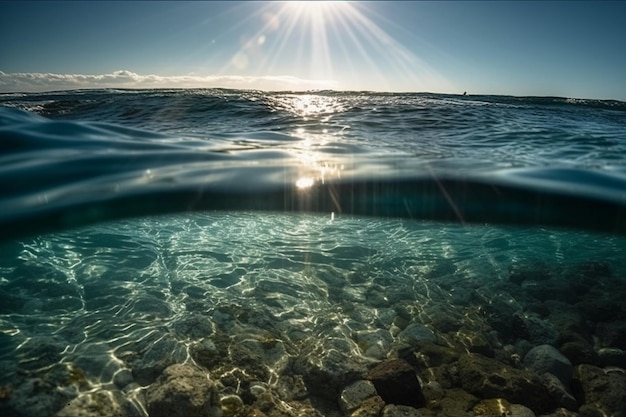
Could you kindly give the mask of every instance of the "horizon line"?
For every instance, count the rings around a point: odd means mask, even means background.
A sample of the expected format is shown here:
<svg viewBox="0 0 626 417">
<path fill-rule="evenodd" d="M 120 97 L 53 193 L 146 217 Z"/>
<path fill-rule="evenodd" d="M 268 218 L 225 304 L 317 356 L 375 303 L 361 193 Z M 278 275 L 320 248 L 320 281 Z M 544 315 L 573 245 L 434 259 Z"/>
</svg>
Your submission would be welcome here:
<svg viewBox="0 0 626 417">
<path fill-rule="evenodd" d="M 341 88 L 341 82 L 334 80 L 306 79 L 291 75 L 268 75 L 262 76 L 240 75 L 199 75 L 195 74 L 164 76 L 152 74 L 143 75 L 127 70 L 118 70 L 103 74 L 74 74 L 31 72 L 6 73 L 0 70 L 0 94 L 51 93 L 55 92 L 115 89 L 122 90 L 169 90 L 212 89 L 269 92 L 273 93 L 336 92 L 407 94 L 434 94 L 458 96 L 493 96 L 526 98 L 530 97 L 541 98 L 558 98 L 576 100 L 589 100 L 626 103 L 626 100 L 611 98 L 596 98 L 549 94 L 518 94 L 495 92 L 465 93 L 467 89 L 456 92 L 418 89 Z"/>
<path fill-rule="evenodd" d="M 158 90 L 163 91 L 174 90 L 178 91 L 189 90 L 215 90 L 283 94 L 307 94 L 336 93 L 347 94 L 351 93 L 360 94 L 364 93 L 386 95 L 400 95 L 404 94 L 409 95 L 432 95 L 462 97 L 495 97 L 529 99 L 554 99 L 579 101 L 610 102 L 621 103 L 626 105 L 626 100 L 560 96 L 552 95 L 520 95 L 496 93 L 458 93 L 427 91 L 417 91 L 405 90 L 401 91 L 346 89 L 296 89 L 288 90 L 280 89 L 274 90 L 258 88 L 211 87 L 86 87 L 82 88 L 67 88 L 33 91 L 22 91 L 18 90 L 4 91 L 0 91 L 0 96 L 4 95 L 19 94 L 29 95 L 59 93 L 114 90 L 133 91 L 153 91 Z"/>
</svg>

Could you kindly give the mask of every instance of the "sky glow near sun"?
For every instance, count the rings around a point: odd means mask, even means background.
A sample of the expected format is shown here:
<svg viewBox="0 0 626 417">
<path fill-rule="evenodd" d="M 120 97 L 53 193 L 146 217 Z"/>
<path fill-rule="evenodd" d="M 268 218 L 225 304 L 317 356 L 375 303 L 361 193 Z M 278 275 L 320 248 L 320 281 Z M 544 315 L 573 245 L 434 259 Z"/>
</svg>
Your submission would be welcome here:
<svg viewBox="0 0 626 417">
<path fill-rule="evenodd" d="M 205 65 L 183 75 L 156 75 L 163 72 L 147 73 L 120 68 L 101 74 L 3 72 L 0 67 L 0 91 L 34 91 L 81 88 L 221 88 L 254 89 L 276 91 L 338 90 L 403 91 L 447 91 L 455 89 L 450 82 L 430 68 L 426 63 L 387 33 L 367 14 L 369 5 L 343 1 L 288 1 L 284 2 L 253 2 L 254 10 L 250 4 L 238 5 L 247 8 L 246 17 L 219 38 L 207 41 L 210 46 L 223 49 L 219 52 L 227 57 L 219 68 L 214 67 L 215 58 L 209 54 Z M 237 11 L 237 6 L 231 6 L 223 14 Z M 191 49 L 187 55 L 202 54 Z M 237 47 L 226 47 L 227 40 Z"/>
<path fill-rule="evenodd" d="M 438 87 L 439 91 L 452 89 L 452 84 L 429 67 L 429 65 L 394 39 L 363 11 L 368 5 L 342 1 L 292 1 L 266 4 L 259 13 L 265 23 L 257 33 L 245 42 L 242 47 L 233 57 L 230 63 L 223 71 L 227 72 L 231 68 L 241 71 L 254 66 L 262 68 L 266 73 L 277 74 L 285 66 L 284 57 L 288 55 L 299 78 L 313 80 L 329 89 L 357 90 L 359 85 L 376 85 L 372 90 L 395 91 L 406 91 L 393 82 L 402 79 L 405 86 L 407 81 L 415 88 L 425 90 L 433 86 Z M 270 46 L 270 39 L 276 39 Z"/>
</svg>

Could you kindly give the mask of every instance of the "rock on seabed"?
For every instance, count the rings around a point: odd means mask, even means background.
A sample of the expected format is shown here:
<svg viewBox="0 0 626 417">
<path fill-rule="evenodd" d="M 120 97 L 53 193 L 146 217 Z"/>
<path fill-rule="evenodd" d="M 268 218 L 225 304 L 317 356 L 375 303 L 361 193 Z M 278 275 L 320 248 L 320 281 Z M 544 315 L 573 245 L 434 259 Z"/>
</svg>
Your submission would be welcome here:
<svg viewBox="0 0 626 417">
<path fill-rule="evenodd" d="M 555 348 L 550 345 L 539 345 L 531 349 L 525 356 L 523 361 L 525 366 L 534 371 L 541 376 L 544 372 L 548 372 L 554 375 L 567 387 L 569 387 L 572 375 L 573 367 L 570 361 Z"/>
<path fill-rule="evenodd" d="M 207 375 L 200 370 L 189 365 L 175 364 L 166 368 L 156 382 L 146 390 L 146 406 L 150 417 L 187 417 L 191 416 L 202 417 L 217 417 L 221 415 L 219 398 L 217 389 L 214 383 L 208 379 Z"/>
<path fill-rule="evenodd" d="M 381 363 L 371 370 L 368 374 L 368 378 L 374 385 L 378 394 L 382 397 L 386 404 L 390 404 L 411 406 L 416 408 L 424 406 L 426 402 L 416 375 L 414 370 L 409 363 L 401 359 L 392 359 Z"/>
<path fill-rule="evenodd" d="M 458 362 L 458 367 L 460 382 L 463 389 L 480 398 L 502 398 L 512 403 L 524 404 L 536 413 L 547 412 L 554 408 L 552 399 L 540 378 L 532 371 L 517 369 L 500 362 L 472 353 L 461 356 Z"/>
</svg>

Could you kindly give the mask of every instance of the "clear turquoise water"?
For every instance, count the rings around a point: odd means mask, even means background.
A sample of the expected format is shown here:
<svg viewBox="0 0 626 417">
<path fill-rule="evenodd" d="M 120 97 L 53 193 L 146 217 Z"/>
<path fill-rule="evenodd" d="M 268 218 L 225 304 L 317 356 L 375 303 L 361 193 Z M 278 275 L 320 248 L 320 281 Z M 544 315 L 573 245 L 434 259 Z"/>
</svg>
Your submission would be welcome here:
<svg viewBox="0 0 626 417">
<path fill-rule="evenodd" d="M 263 360 L 280 381 L 286 358 L 331 348 L 367 361 L 382 359 L 364 345 L 363 335 L 384 330 L 393 339 L 380 349 L 392 351 L 399 317 L 429 326 L 440 337 L 454 338 L 438 325 L 443 317 L 486 333 L 492 322 L 468 324 L 475 311 L 501 300 L 515 314 L 536 314 L 537 295 L 510 282 L 514 271 L 533 269 L 564 283 L 579 270 L 602 270 L 603 274 L 587 277 L 595 282 L 610 281 L 611 294 L 601 294 L 617 306 L 626 268 L 626 104 L 619 102 L 483 96 L 463 97 L 431 94 L 317 93 L 269 93 L 220 90 L 100 90 L 0 96 L 0 262 L 0 386 L 11 388 L 10 400 L 0 401 L 0 410 L 9 415 L 49 415 L 96 392 L 107 392 L 139 416 L 143 413 L 141 392 L 167 364 L 193 360 L 196 347 L 224 332 L 237 343 L 259 343 L 271 336 L 285 346 Z M 584 310 L 589 295 L 569 294 L 564 286 L 558 300 Z M 515 344 L 516 336 L 495 328 L 494 345 Z M 616 323 L 626 320 L 624 307 L 618 307 L 610 319 L 595 320 Z M 45 381 L 45 389 L 32 388 L 35 380 Z"/>
</svg>

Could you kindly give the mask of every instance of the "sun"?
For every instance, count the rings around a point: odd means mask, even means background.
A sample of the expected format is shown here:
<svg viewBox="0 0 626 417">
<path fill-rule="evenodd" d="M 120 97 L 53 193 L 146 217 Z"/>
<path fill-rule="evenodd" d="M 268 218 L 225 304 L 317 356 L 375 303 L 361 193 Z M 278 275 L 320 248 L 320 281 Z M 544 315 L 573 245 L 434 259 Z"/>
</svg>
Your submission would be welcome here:
<svg viewBox="0 0 626 417">
<path fill-rule="evenodd" d="M 299 80 L 316 80 L 307 84 L 307 89 L 357 89 L 364 85 L 372 86 L 368 89 L 386 91 L 429 90 L 432 83 L 445 84 L 439 74 L 435 73 L 425 61 L 416 55 L 404 44 L 397 41 L 385 28 L 395 26 L 376 10 L 381 9 L 367 2 L 343 1 L 306 1 L 265 2 L 255 15 L 262 24 L 256 28 L 251 26 L 249 32 L 242 36 L 241 48 L 236 51 L 222 72 L 227 73 L 232 67 L 238 72 L 258 74 L 292 75 Z"/>
<path fill-rule="evenodd" d="M 348 2 L 344 1 L 286 1 L 281 11 L 290 18 L 306 25 L 314 26 L 316 31 L 319 31 L 322 26 L 340 18 L 343 15 L 350 15 L 350 11 L 351 7 Z"/>
<path fill-rule="evenodd" d="M 303 66 L 308 73 L 304 76 L 315 79 L 335 79 L 333 64 L 334 60 L 331 52 L 333 48 L 333 41 L 345 21 L 352 20 L 357 11 L 354 5 L 347 1 L 288 1 L 281 4 L 278 16 L 285 24 L 285 32 L 283 32 L 283 39 L 297 39 L 299 43 L 294 55 L 294 59 L 299 62 L 307 62 Z"/>
<path fill-rule="evenodd" d="M 285 2 L 285 8 L 298 15 L 305 14 L 331 15 L 338 12 L 341 8 L 345 8 L 347 2 L 343 1 L 308 1 L 289 1 Z"/>
</svg>

